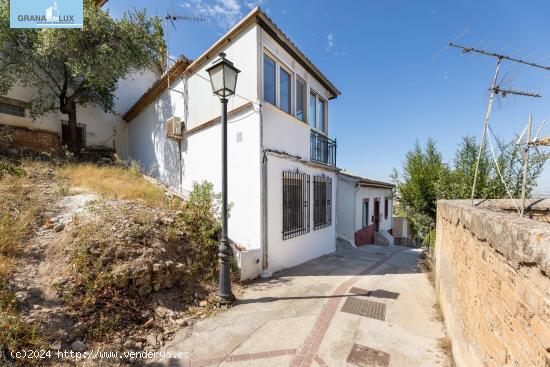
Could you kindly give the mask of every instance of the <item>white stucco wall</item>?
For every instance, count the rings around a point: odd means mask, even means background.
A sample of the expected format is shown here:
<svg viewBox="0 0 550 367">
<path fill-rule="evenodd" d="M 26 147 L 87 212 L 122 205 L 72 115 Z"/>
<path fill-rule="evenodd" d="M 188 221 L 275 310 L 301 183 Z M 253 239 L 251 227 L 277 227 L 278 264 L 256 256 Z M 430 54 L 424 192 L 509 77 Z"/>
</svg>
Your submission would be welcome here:
<svg viewBox="0 0 550 367">
<path fill-rule="evenodd" d="M 308 125 L 269 104 L 265 103 L 262 106 L 263 140 L 263 148 L 276 150 L 308 160 L 310 159 L 310 129 Z"/>
<path fill-rule="evenodd" d="M 355 197 L 355 231 L 361 229 L 362 225 L 362 207 L 363 199 L 369 198 L 369 208 L 368 223 L 369 225 L 374 223 L 372 217 L 374 214 L 374 198 L 380 198 L 380 222 L 379 229 L 389 231 L 392 227 L 392 217 L 393 213 L 391 196 L 392 198 L 392 190 L 381 188 L 360 186 L 357 190 Z M 385 220 L 384 209 L 384 198 L 389 197 L 388 208 L 389 214 Z"/>
<path fill-rule="evenodd" d="M 100 107 L 77 105 L 77 122 L 86 125 L 86 146 L 98 146 L 116 149 L 118 155 L 125 159 L 128 153 L 126 123 L 121 117 L 126 111 L 151 85 L 157 77 L 156 73 L 152 69 L 139 73 L 135 73 L 120 81 L 115 92 L 115 113 L 105 112 Z M 0 124 L 5 124 L 49 131 L 61 136 L 61 120 L 67 120 L 68 116 L 57 112 L 53 112 L 34 120 L 29 117 L 27 112 L 26 118 L 0 113 Z M 25 102 L 32 101 L 33 88 L 15 85 L 5 97 Z"/>
<path fill-rule="evenodd" d="M 157 101 L 144 109 L 128 126 L 129 150 L 130 159 L 139 164 L 144 173 L 157 179 L 171 188 L 185 195 L 193 188 L 193 184 L 208 181 L 213 183 L 215 192 L 221 192 L 221 124 L 219 123 L 192 134 L 184 134 L 182 142 L 166 137 L 164 129 L 165 120 L 173 115 L 182 116 L 185 105 L 183 95 L 173 91 L 165 91 Z M 229 222 L 229 235 L 231 240 L 248 249 L 260 248 L 260 150 L 259 113 L 251 108 L 229 118 L 228 123 L 228 200 L 232 205 Z M 174 84 L 174 89 L 180 88 L 185 82 L 181 80 Z"/>
<path fill-rule="evenodd" d="M 337 227 L 336 225 L 337 236 L 353 244 L 355 241 L 355 195 L 355 181 L 344 178 L 338 174 L 337 199 L 336 203 L 337 207 Z"/>
<path fill-rule="evenodd" d="M 187 128 L 191 129 L 220 115 L 221 108 L 219 98 L 213 95 L 208 73 L 205 70 L 218 58 L 217 54 L 225 51 L 227 59 L 234 63 L 235 67 L 242 71 L 238 75 L 236 93 L 228 102 L 228 110 L 230 111 L 249 102 L 258 100 L 257 79 L 258 72 L 257 61 L 257 50 L 258 28 L 257 24 L 252 24 L 220 49 L 208 60 L 199 65 L 189 73 L 184 74 L 185 83 L 172 88 L 184 92 L 187 103 L 182 111 L 178 111 L 179 115 L 186 123 Z"/>
<path fill-rule="evenodd" d="M 288 159 L 270 156 L 267 165 L 268 227 L 268 240 L 267 244 L 268 252 L 268 272 L 275 272 L 307 261 L 312 259 L 335 251 L 336 235 L 336 206 L 333 201 L 336 196 L 336 174 L 332 172 L 318 169 Z M 311 174 L 310 183 L 310 232 L 283 241 L 282 232 L 283 226 L 282 203 L 283 187 L 282 183 L 283 171 L 296 171 Z M 316 230 L 313 229 L 313 213 L 314 207 L 313 176 L 323 174 L 332 178 L 332 222 L 330 226 Z"/>
</svg>

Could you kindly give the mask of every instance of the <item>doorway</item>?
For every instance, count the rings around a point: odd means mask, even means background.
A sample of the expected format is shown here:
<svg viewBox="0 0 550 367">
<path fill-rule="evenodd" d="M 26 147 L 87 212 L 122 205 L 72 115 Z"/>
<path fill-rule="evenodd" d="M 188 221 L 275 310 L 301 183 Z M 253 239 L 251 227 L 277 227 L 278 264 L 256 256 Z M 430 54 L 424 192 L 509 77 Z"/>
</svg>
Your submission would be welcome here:
<svg viewBox="0 0 550 367">
<path fill-rule="evenodd" d="M 374 213 L 373 213 L 375 228 L 376 231 L 379 231 L 380 215 L 380 198 L 375 198 L 374 201 Z"/>
</svg>

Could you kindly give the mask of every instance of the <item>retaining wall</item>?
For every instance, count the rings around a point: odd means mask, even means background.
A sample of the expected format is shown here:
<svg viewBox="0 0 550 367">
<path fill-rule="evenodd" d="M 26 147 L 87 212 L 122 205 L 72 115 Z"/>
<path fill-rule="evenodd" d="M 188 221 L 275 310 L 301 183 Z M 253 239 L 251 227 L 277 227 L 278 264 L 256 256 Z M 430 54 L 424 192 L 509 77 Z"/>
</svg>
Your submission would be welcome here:
<svg viewBox="0 0 550 367">
<path fill-rule="evenodd" d="M 458 367 L 493 366 L 550 366 L 550 223 L 521 217 L 510 211 L 510 202 L 504 201 L 482 202 L 473 208 L 468 201 L 439 201 L 437 213 L 436 273 L 436 288 L 452 346 L 453 356 Z M 532 203 L 543 211 L 550 207 L 550 199 Z"/>
</svg>

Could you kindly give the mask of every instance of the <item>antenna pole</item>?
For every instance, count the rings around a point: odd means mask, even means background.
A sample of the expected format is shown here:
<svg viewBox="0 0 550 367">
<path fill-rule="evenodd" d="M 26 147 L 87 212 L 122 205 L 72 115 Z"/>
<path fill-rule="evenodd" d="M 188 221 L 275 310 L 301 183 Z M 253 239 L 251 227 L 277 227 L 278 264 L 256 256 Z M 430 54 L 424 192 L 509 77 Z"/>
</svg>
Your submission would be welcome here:
<svg viewBox="0 0 550 367">
<path fill-rule="evenodd" d="M 522 203 L 520 216 L 524 216 L 525 207 L 526 191 L 527 177 L 528 173 L 529 157 L 529 153 L 531 141 L 532 120 L 532 116 L 530 113 L 529 117 L 527 131 L 527 142 L 524 154 L 523 178 L 522 187 Z"/>
<path fill-rule="evenodd" d="M 169 16 L 167 16 L 165 17 L 166 25 L 166 56 L 165 54 L 166 60 L 166 72 L 168 73 L 167 76 L 167 87 L 170 88 L 170 82 L 169 63 L 170 62 L 169 57 Z"/>
<path fill-rule="evenodd" d="M 497 60 L 495 72 L 494 76 L 490 90 L 490 94 L 486 113 L 482 135 L 480 143 L 479 150 L 477 158 L 473 184 L 471 194 L 471 204 L 473 207 L 474 203 L 475 191 L 476 187 L 479 169 L 481 156 L 483 150 L 486 137 L 494 100 L 497 80 L 500 68 L 501 58 L 498 58 Z"/>
</svg>

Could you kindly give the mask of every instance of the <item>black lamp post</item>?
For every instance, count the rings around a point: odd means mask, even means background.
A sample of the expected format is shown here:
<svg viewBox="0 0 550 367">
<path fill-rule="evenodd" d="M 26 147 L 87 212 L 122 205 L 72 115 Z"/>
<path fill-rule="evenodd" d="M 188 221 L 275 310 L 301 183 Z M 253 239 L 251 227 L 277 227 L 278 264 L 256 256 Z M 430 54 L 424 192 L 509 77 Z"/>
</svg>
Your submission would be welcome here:
<svg viewBox="0 0 550 367">
<path fill-rule="evenodd" d="M 222 105 L 222 111 L 221 115 L 222 125 L 222 231 L 219 249 L 220 266 L 218 295 L 221 303 L 231 303 L 235 298 L 231 290 L 230 269 L 230 262 L 232 255 L 232 250 L 229 243 L 228 234 L 227 191 L 227 106 L 228 98 L 232 96 L 235 92 L 237 76 L 240 71 L 232 65 L 234 64 L 225 58 L 225 53 L 219 53 L 220 59 L 216 60 L 206 71 L 209 73 L 210 79 L 212 85 L 213 93 L 219 97 Z"/>
</svg>

